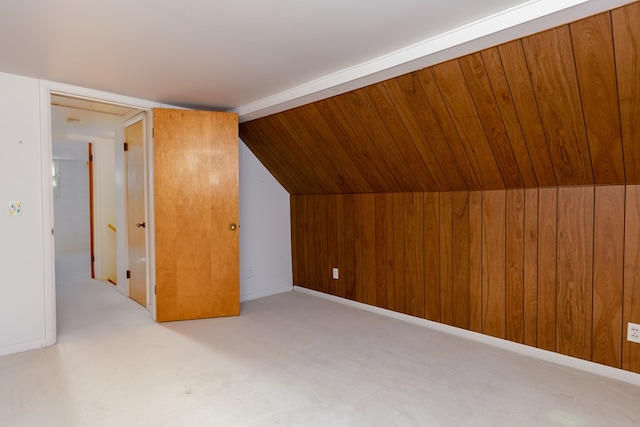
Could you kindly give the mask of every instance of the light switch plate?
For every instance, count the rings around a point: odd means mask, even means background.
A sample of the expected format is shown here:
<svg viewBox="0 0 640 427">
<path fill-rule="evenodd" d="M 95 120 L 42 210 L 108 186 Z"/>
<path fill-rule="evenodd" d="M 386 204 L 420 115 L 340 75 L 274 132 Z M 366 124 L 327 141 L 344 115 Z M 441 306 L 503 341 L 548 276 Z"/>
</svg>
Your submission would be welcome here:
<svg viewBox="0 0 640 427">
<path fill-rule="evenodd" d="M 17 216 L 21 215 L 21 201 L 12 201 L 10 202 L 9 203 L 9 215 L 12 216 Z"/>
</svg>

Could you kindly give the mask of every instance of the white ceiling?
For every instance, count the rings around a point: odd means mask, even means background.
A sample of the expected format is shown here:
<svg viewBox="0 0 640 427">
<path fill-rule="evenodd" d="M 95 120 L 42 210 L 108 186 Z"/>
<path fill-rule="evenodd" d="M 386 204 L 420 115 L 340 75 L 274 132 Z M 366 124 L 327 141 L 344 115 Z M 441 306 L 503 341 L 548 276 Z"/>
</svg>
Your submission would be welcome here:
<svg viewBox="0 0 640 427">
<path fill-rule="evenodd" d="M 372 78 L 388 78 L 388 69 L 397 74 L 411 70 L 401 68 L 404 62 L 415 68 L 431 64 L 420 59 L 432 55 L 431 62 L 446 59 L 438 54 L 464 44 L 477 39 L 486 39 L 485 43 L 496 43 L 496 37 L 515 38 L 508 30 L 515 25 L 522 28 L 521 32 L 539 31 L 541 26 L 574 19 L 625 3 L 630 0 L 243 0 L 4 0 L 0 15 L 0 71 L 80 86 L 178 106 L 237 111 L 248 118 L 262 114 L 277 105 L 290 107 L 292 100 L 329 90 L 339 91 L 370 83 Z M 553 14 L 555 21 L 543 21 Z"/>
</svg>

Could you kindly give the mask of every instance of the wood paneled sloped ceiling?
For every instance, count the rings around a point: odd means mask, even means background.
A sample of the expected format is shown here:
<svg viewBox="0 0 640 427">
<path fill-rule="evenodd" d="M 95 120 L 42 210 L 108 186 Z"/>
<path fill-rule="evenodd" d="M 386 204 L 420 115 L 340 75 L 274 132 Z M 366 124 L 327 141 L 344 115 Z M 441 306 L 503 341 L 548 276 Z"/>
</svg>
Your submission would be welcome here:
<svg viewBox="0 0 640 427">
<path fill-rule="evenodd" d="M 511 189 L 577 185 L 640 184 L 640 2 L 630 5 L 340 95 L 239 125 L 241 138 L 267 168 L 291 194 L 379 193 Z"/>
</svg>

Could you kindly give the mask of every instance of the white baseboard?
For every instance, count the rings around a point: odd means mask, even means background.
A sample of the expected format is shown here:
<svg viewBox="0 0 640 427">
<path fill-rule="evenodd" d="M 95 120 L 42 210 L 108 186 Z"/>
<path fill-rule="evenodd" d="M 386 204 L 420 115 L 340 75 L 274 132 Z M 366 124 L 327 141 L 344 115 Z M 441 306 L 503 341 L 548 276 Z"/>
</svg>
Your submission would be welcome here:
<svg viewBox="0 0 640 427">
<path fill-rule="evenodd" d="M 373 306 L 347 299 L 296 286 L 294 286 L 294 291 L 300 292 L 377 314 L 442 332 L 462 338 L 486 344 L 506 350 L 548 362 L 577 369 L 605 377 L 640 386 L 640 374 L 635 373 L 568 356 L 518 343 L 447 325 Z"/>
<path fill-rule="evenodd" d="M 241 295 L 240 301 L 243 302 L 270 296 L 284 293 L 292 291 L 292 285 L 276 288 L 261 292 L 257 292 L 244 295 Z"/>
<path fill-rule="evenodd" d="M 45 346 L 44 339 L 32 341 L 12 345 L 4 346 L 0 347 L 0 356 L 3 356 L 22 352 L 41 348 Z"/>
</svg>

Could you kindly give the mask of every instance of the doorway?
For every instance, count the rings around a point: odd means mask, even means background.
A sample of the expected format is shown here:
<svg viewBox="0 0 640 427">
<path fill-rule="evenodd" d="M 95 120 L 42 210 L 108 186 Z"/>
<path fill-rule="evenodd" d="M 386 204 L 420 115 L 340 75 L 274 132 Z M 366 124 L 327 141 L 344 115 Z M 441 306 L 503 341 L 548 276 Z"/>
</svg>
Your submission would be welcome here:
<svg viewBox="0 0 640 427">
<path fill-rule="evenodd" d="M 78 279 L 85 280 L 84 271 L 90 272 L 95 264 L 95 278 L 112 286 L 121 293 L 128 296 L 129 290 L 127 277 L 128 263 L 126 180 L 124 141 L 124 125 L 133 116 L 144 117 L 144 110 L 63 95 L 51 94 L 51 141 L 53 166 L 53 203 L 55 234 L 54 261 L 57 269 L 56 282 L 61 276 L 68 282 L 70 273 L 79 275 Z M 142 149 L 139 175 L 144 187 L 144 149 Z M 83 156 L 69 155 L 82 150 Z M 86 150 L 89 143 L 92 150 Z"/>
</svg>

